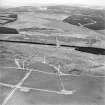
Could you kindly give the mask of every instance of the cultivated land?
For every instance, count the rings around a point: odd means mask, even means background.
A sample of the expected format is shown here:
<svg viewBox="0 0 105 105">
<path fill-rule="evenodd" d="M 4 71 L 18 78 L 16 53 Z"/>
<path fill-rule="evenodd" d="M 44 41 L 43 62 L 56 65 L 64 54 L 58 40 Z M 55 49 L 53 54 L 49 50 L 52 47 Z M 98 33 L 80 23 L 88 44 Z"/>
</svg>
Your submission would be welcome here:
<svg viewBox="0 0 105 105">
<path fill-rule="evenodd" d="M 105 50 L 105 39 L 104 30 L 93 30 L 83 27 L 81 27 L 63 22 L 64 19 L 76 13 L 94 16 L 101 16 L 105 21 L 105 10 L 97 10 L 86 8 L 73 7 L 63 6 L 52 6 L 48 7 L 24 7 L 5 9 L 0 11 L 0 27 L 6 27 L 16 29 L 20 34 L 0 34 L 0 105 L 105 105 L 105 53 L 104 48 Z M 86 50 L 80 50 L 79 47 L 84 47 L 88 49 L 87 47 L 92 48 L 92 49 L 86 52 Z M 98 52 L 102 50 L 104 52 Z M 94 48 L 99 48 L 93 50 Z"/>
</svg>

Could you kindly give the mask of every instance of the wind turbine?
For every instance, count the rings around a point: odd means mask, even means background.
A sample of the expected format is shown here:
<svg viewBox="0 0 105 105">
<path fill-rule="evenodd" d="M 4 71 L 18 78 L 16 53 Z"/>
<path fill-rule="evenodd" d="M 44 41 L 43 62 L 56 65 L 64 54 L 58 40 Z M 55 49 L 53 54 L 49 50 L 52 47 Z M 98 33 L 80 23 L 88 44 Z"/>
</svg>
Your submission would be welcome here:
<svg viewBox="0 0 105 105">
<path fill-rule="evenodd" d="M 60 71 L 60 66 L 59 64 L 57 69 L 59 78 L 61 84 L 62 90 L 61 88 L 60 94 L 68 95 L 73 94 L 77 91 L 75 90 L 66 90 L 62 81 L 61 76 L 65 74 Z"/>
<path fill-rule="evenodd" d="M 56 38 L 56 47 L 59 48 L 60 47 L 60 43 L 57 37 Z"/>
</svg>

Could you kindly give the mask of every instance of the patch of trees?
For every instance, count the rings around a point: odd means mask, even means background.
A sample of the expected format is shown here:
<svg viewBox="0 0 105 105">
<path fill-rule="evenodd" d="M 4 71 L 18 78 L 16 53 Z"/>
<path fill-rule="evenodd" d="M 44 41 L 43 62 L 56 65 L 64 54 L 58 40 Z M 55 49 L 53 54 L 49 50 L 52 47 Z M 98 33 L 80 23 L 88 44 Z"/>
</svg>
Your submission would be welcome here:
<svg viewBox="0 0 105 105">
<path fill-rule="evenodd" d="M 17 30 L 13 28 L 4 27 L 0 27 L 0 34 L 19 34 Z"/>
<path fill-rule="evenodd" d="M 104 30 L 105 28 L 105 21 L 102 17 L 96 16 L 98 17 L 94 16 L 86 15 L 79 14 L 74 15 L 70 16 L 63 20 L 63 22 L 78 26 L 84 27 L 89 29 L 96 30 Z"/>
<path fill-rule="evenodd" d="M 17 14 L 0 14 L 0 18 L 1 22 L 0 24 L 3 25 L 7 24 L 8 23 L 16 21 L 18 17 Z M 3 23 L 2 21 L 3 19 Z"/>
<path fill-rule="evenodd" d="M 88 53 L 99 55 L 105 55 L 105 49 L 101 48 L 89 47 L 82 47 L 79 46 L 75 47 L 75 50 Z"/>
</svg>

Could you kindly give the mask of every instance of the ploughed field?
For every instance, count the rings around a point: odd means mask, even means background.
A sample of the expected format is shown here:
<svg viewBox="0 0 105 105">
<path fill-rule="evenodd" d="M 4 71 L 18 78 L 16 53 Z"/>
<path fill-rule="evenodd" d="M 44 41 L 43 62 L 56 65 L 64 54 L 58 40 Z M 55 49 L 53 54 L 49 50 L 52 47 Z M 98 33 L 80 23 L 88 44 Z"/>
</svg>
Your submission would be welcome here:
<svg viewBox="0 0 105 105">
<path fill-rule="evenodd" d="M 105 35 L 103 34 L 104 28 L 102 31 L 89 29 L 84 27 L 80 27 L 72 24 L 69 24 L 63 21 L 74 13 L 80 13 L 82 14 L 86 12 L 89 16 L 94 14 L 96 16 L 101 15 L 104 20 L 104 10 L 100 11 L 91 9 L 83 9 L 75 7 L 52 6 L 50 7 L 42 7 L 38 8 L 34 7 L 26 7 L 12 8 L 4 10 L 0 15 L 0 23 L 1 21 L 0 28 L 2 33 L 0 33 L 0 105 L 104 105 L 105 103 L 105 43 Z M 6 22 L 11 19 L 13 21 Z M 11 29 L 8 32 L 7 29 Z"/>
</svg>

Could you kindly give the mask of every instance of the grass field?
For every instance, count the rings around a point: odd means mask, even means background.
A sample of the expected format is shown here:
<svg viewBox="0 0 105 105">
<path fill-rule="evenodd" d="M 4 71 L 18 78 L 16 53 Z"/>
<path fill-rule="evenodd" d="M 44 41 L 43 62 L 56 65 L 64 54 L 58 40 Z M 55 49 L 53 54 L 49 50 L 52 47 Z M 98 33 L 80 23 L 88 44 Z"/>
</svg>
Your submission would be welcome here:
<svg viewBox="0 0 105 105">
<path fill-rule="evenodd" d="M 11 42 L 6 42 L 1 41 L 0 44 L 0 105 L 104 105 L 105 103 L 105 55 L 101 55 L 77 51 L 72 47 L 63 47 L 59 45 L 83 46 L 86 47 L 94 47 L 101 48 L 105 49 L 105 39 L 104 30 L 96 31 L 62 22 L 64 19 L 71 15 L 75 13 L 81 13 L 94 16 L 100 16 L 104 19 L 105 18 L 104 14 L 105 10 L 86 9 L 77 7 L 56 6 L 47 7 L 47 10 L 43 10 L 38 8 L 32 7 L 24 7 L 10 8 L 5 10 L 0 13 L 1 18 L 4 12 L 5 18 L 8 19 L 8 15 L 6 16 L 7 13 L 17 14 L 17 20 L 13 22 L 7 24 L 1 24 L 0 27 L 5 27 L 14 28 L 18 30 L 19 34 L 0 34 L 0 40 L 35 42 L 43 43 L 44 44 L 35 44 Z M 5 22 L 1 19 L 0 22 L 3 23 Z M 46 43 L 51 43 L 48 45 L 44 43 Z M 54 46 L 49 45 L 54 44 Z"/>
</svg>

